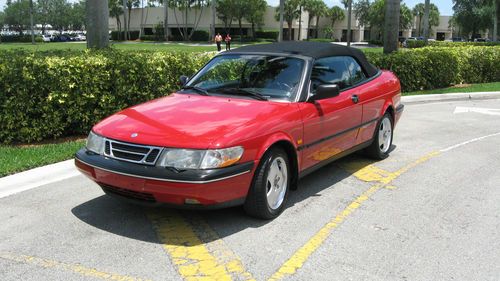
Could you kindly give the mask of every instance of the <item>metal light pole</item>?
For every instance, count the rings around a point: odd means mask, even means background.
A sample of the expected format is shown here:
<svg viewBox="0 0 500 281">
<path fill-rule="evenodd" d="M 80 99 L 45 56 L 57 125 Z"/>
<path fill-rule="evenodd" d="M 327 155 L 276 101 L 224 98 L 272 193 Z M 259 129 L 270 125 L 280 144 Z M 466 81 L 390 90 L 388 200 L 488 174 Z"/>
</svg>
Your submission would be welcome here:
<svg viewBox="0 0 500 281">
<path fill-rule="evenodd" d="M 280 16 L 279 31 L 279 35 L 278 42 L 282 42 L 283 40 L 283 28 L 284 10 L 284 6 L 285 0 L 280 0 Z"/>
<path fill-rule="evenodd" d="M 32 44 L 35 44 L 34 29 L 34 25 L 33 12 L 34 14 L 33 7 L 33 0 L 30 0 L 30 18 L 31 37 Z"/>
<path fill-rule="evenodd" d="M 351 42 L 351 32 L 352 32 L 351 28 L 351 24 L 352 6 L 352 0 L 349 0 L 348 5 L 348 15 L 347 32 L 347 46 L 350 46 Z"/>
</svg>

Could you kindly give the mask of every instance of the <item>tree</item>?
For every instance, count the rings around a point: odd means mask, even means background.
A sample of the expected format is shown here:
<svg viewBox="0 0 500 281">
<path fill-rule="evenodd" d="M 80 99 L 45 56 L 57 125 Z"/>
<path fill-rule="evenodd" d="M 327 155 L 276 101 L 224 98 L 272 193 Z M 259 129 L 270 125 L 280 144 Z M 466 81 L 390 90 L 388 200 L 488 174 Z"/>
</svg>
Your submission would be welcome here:
<svg viewBox="0 0 500 281">
<path fill-rule="evenodd" d="M 371 5 L 369 0 L 359 0 L 353 4 L 353 7 L 354 13 L 358 21 L 361 26 L 366 26 L 370 24 L 370 11 Z"/>
<path fill-rule="evenodd" d="M 86 17 L 86 1 L 82 0 L 78 2 L 73 4 L 71 8 L 70 13 L 69 23 L 72 29 L 75 30 L 82 30 L 85 25 Z"/>
<path fill-rule="evenodd" d="M 304 7 L 306 11 L 307 11 L 309 15 L 308 20 L 308 28 L 307 40 L 309 40 L 309 35 L 310 23 L 314 17 L 316 18 L 315 37 L 316 38 L 318 38 L 318 30 L 319 20 L 321 16 L 325 15 L 327 9 L 328 9 L 325 3 L 321 0 L 308 0 L 310 1 L 306 1 L 306 5 Z"/>
<path fill-rule="evenodd" d="M 204 8 L 209 5 L 208 0 L 171 0 L 168 7 L 173 7 L 174 16 L 177 24 L 178 29 L 184 41 L 189 41 L 197 28 L 202 17 Z M 188 16 L 190 11 L 194 10 L 194 25 L 189 32 L 190 25 L 188 21 Z M 181 12 L 183 23 L 182 28 L 179 23 L 177 13 L 177 9 Z"/>
<path fill-rule="evenodd" d="M 108 47 L 109 43 L 108 27 L 109 11 L 108 0 L 87 0 L 86 9 L 86 16 L 87 22 L 86 26 L 87 30 L 87 48 L 97 48 L 99 49 Z"/>
<path fill-rule="evenodd" d="M 386 0 L 376 0 L 370 5 L 369 18 L 369 23 L 371 27 L 374 27 L 379 30 L 380 34 L 384 34 L 385 14 L 385 8 Z M 402 30 L 411 28 L 413 19 L 413 16 L 411 11 L 404 3 L 399 5 L 399 29 Z"/>
<path fill-rule="evenodd" d="M 109 6 L 109 16 L 116 19 L 117 26 L 119 33 L 120 35 L 122 30 L 121 24 L 121 21 L 120 16 L 124 13 L 123 8 L 121 4 L 121 0 L 109 0 L 108 4 Z"/>
<path fill-rule="evenodd" d="M 388 54 L 392 52 L 397 51 L 398 46 L 398 42 L 400 13 L 400 0 L 386 0 L 385 3 L 384 33 L 383 48 L 384 53 Z"/>
<path fill-rule="evenodd" d="M 284 6 L 283 18 L 286 22 L 288 26 L 288 40 L 292 40 L 292 25 L 294 20 L 298 19 L 300 12 L 298 9 L 299 3 L 297 0 L 289 0 L 285 1 Z M 275 18 L 278 22 L 280 19 L 280 14 L 279 7 L 276 8 Z"/>
<path fill-rule="evenodd" d="M 487 4 L 487 2 L 483 0 L 453 0 L 454 4 L 453 8 L 454 12 L 454 17 L 457 23 L 460 27 L 462 32 L 473 39 L 477 37 L 479 31 L 489 29 L 493 24 L 493 18 L 494 10 L 492 6 Z"/>
<path fill-rule="evenodd" d="M 29 7 L 29 0 L 19 0 L 15 2 L 8 2 L 4 10 L 4 23 L 8 25 L 12 29 L 18 32 L 22 35 L 24 31 L 30 22 Z"/>
<path fill-rule="evenodd" d="M 140 0 L 124 0 L 127 10 L 128 16 L 126 22 L 125 21 L 126 29 L 129 33 L 130 31 L 131 12 L 131 11 L 133 7 L 137 8 L 140 4 Z"/>
<path fill-rule="evenodd" d="M 424 11 L 425 6 L 424 3 L 419 3 L 412 9 L 412 13 L 417 19 L 418 24 L 417 28 L 417 32 L 418 36 L 422 36 L 422 25 L 424 14 L 425 9 Z M 435 4 L 431 3 L 430 5 L 429 22 L 429 29 L 430 27 L 431 31 L 433 26 L 438 26 L 440 22 L 439 23 L 440 14 L 439 10 Z"/>
<path fill-rule="evenodd" d="M 234 19 L 233 14 L 233 9 L 234 7 L 233 0 L 215 0 L 217 1 L 216 8 L 217 17 L 224 23 L 224 27 L 226 34 L 230 28 L 231 28 L 233 19 Z"/>
<path fill-rule="evenodd" d="M 247 9 L 249 9 L 249 5 L 248 0 L 234 0 L 233 5 L 234 3 L 233 11 L 233 15 L 235 19 L 238 23 L 240 39 L 240 42 L 242 42 L 243 38 L 242 19 L 246 16 L 247 12 Z"/>
<path fill-rule="evenodd" d="M 266 10 L 267 6 L 267 2 L 264 0 L 247 0 L 249 1 L 249 5 L 245 17 L 246 20 L 251 23 L 251 28 L 252 38 L 255 39 L 256 37 L 255 30 L 255 26 L 260 26 L 263 24 L 264 18 L 264 14 Z"/>
<path fill-rule="evenodd" d="M 497 41 L 498 39 L 499 32 L 498 27 L 498 22 L 500 19 L 500 1 L 498 0 L 483 0 L 481 4 L 484 5 L 492 7 L 493 13 L 493 41 Z"/>
<path fill-rule="evenodd" d="M 335 22 L 340 20 L 341 21 L 345 19 L 345 15 L 344 11 L 341 7 L 337 6 L 334 6 L 328 10 L 327 13 L 327 17 L 330 18 L 331 24 L 331 30 L 332 28 L 331 35 L 331 39 L 335 39 L 334 36 L 334 26 Z"/>
<path fill-rule="evenodd" d="M 48 21 L 54 29 L 61 31 L 69 27 L 71 21 L 72 13 L 71 15 L 72 9 L 72 5 L 66 0 L 50 0 L 48 3 L 49 7 L 48 14 Z"/>
</svg>

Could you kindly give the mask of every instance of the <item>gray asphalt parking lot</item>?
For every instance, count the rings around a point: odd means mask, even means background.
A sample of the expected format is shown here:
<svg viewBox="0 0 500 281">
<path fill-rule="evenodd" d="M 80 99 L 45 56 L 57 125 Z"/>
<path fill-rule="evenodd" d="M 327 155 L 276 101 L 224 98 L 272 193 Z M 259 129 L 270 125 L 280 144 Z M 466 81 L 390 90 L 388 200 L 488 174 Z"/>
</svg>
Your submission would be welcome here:
<svg viewBox="0 0 500 281">
<path fill-rule="evenodd" d="M 500 188 L 500 100 L 408 104 L 395 132 L 394 148 L 389 159 L 376 162 L 357 154 L 340 160 L 302 179 L 298 190 L 290 194 L 288 207 L 280 217 L 269 222 L 248 218 L 240 208 L 201 212 L 146 208 L 127 204 L 108 197 L 94 184 L 83 176 L 77 176 L 0 199 L 0 275 L 2 280 L 309 280 L 498 280 L 500 273 L 500 239 Z"/>
</svg>

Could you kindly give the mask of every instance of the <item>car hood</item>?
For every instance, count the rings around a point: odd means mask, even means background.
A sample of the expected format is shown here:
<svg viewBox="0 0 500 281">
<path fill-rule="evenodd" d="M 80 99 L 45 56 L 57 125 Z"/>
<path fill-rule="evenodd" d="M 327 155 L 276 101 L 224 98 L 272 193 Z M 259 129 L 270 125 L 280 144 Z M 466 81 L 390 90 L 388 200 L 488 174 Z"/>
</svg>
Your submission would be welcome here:
<svg viewBox="0 0 500 281">
<path fill-rule="evenodd" d="M 172 95 L 129 108 L 110 116 L 94 126 L 93 131 L 108 138 L 134 143 L 168 147 L 178 147 L 200 149 L 209 148 L 213 142 L 229 133 L 246 138 L 250 137 L 247 128 L 265 124 L 272 116 L 276 117 L 285 112 L 290 108 L 291 103 L 276 102 L 212 96 L 205 96 L 186 94 L 172 94 Z M 238 134 L 239 130 L 243 134 Z"/>
</svg>

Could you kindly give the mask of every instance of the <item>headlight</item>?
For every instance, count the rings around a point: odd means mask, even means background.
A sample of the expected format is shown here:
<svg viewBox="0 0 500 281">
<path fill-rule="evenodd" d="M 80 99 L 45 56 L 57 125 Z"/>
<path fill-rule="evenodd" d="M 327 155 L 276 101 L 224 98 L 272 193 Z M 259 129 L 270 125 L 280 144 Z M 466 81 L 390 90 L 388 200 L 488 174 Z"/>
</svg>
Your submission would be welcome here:
<svg viewBox="0 0 500 281">
<path fill-rule="evenodd" d="M 101 155 L 104 153 L 104 138 L 96 134 L 91 131 L 88 136 L 86 144 L 86 147 L 88 150 Z"/>
<path fill-rule="evenodd" d="M 157 165 L 164 167 L 172 167 L 178 169 L 209 169 L 227 167 L 239 161 L 243 153 L 244 149 L 241 147 L 232 147 L 232 148 L 209 150 L 172 149 L 165 149 L 160 157 Z"/>
</svg>

